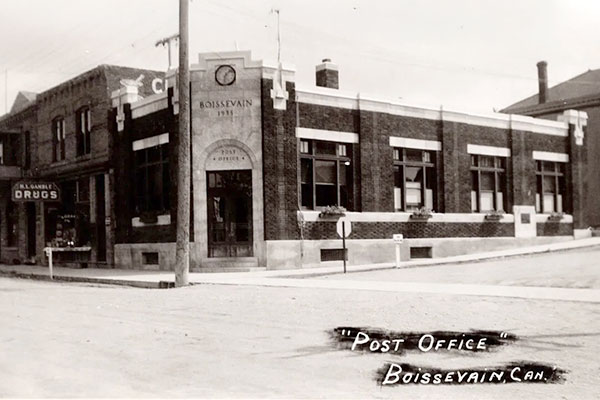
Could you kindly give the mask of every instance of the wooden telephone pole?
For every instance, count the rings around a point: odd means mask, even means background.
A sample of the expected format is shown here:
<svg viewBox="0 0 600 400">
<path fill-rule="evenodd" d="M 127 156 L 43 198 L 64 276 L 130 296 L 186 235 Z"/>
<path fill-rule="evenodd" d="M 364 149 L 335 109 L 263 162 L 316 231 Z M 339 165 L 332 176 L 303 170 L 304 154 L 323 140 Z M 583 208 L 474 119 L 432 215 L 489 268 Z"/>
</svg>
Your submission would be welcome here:
<svg viewBox="0 0 600 400">
<path fill-rule="evenodd" d="M 177 224 L 176 247 L 175 282 L 176 287 L 189 285 L 189 256 L 190 202 L 190 129 L 189 90 L 188 35 L 188 18 L 189 0 L 179 0 L 179 60 L 178 83 L 179 112 L 178 147 L 177 190 Z"/>
</svg>

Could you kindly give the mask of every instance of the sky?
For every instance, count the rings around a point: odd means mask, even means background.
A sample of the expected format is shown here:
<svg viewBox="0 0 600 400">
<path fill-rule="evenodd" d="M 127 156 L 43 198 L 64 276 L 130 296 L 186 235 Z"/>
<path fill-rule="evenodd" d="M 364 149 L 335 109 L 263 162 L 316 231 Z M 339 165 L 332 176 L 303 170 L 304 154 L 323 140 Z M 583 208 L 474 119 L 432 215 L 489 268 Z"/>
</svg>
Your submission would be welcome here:
<svg viewBox="0 0 600 400">
<path fill-rule="evenodd" d="M 537 61 L 547 60 L 550 86 L 600 66 L 600 38 L 597 26 L 600 19 L 600 0 L 252 0 L 191 0 L 189 20 L 190 32 L 190 61 L 196 62 L 198 53 L 240 50 L 251 50 L 253 59 L 277 60 L 277 19 L 273 9 L 280 10 L 281 60 L 296 67 L 296 83 L 308 88 L 315 85 L 315 66 L 328 57 L 339 66 L 340 89 L 417 104 L 452 107 L 465 111 L 486 112 L 500 109 L 537 92 Z M 167 70 L 167 48 L 155 46 L 156 41 L 178 31 L 178 0 L 0 0 L 0 115 L 10 108 L 19 90 L 41 92 L 101 64 L 112 64 L 161 70 Z"/>
</svg>

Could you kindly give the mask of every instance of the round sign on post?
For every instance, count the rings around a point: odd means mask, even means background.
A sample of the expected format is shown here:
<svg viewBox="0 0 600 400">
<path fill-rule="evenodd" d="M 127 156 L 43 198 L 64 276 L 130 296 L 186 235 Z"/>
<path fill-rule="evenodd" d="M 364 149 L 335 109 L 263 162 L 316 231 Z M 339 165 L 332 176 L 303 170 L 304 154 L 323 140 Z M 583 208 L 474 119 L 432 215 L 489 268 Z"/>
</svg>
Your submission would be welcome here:
<svg viewBox="0 0 600 400">
<path fill-rule="evenodd" d="M 345 216 L 343 217 L 342 217 L 337 221 L 336 228 L 338 235 L 342 238 L 346 238 L 350 235 L 351 231 L 351 222 L 349 218 L 350 217 Z"/>
</svg>

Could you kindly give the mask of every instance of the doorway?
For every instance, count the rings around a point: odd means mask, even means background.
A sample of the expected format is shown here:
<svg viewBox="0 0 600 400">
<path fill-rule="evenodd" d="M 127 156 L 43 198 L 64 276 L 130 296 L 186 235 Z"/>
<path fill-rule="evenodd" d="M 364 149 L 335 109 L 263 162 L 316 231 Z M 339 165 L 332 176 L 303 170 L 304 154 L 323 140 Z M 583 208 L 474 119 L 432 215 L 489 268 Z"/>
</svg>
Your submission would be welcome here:
<svg viewBox="0 0 600 400">
<path fill-rule="evenodd" d="M 207 171 L 208 250 L 208 257 L 248 257 L 253 256 L 252 199 L 252 170 L 232 170 L 228 171 Z"/>
</svg>

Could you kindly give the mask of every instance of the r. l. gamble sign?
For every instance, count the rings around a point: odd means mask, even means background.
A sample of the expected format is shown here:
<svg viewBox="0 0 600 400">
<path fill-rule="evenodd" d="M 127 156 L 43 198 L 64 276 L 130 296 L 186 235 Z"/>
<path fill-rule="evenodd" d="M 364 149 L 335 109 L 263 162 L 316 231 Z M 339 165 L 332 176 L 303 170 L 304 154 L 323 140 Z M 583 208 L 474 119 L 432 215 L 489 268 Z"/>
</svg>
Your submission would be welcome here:
<svg viewBox="0 0 600 400">
<path fill-rule="evenodd" d="M 28 182 L 24 181 L 15 183 L 12 188 L 11 195 L 12 201 L 20 202 L 37 201 L 46 201 L 59 202 L 61 199 L 61 195 L 60 188 L 55 183 L 45 182 Z"/>
</svg>

